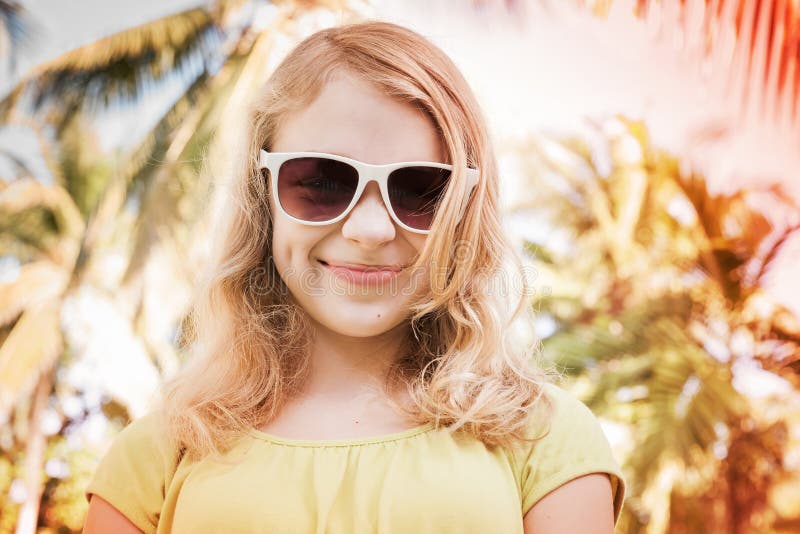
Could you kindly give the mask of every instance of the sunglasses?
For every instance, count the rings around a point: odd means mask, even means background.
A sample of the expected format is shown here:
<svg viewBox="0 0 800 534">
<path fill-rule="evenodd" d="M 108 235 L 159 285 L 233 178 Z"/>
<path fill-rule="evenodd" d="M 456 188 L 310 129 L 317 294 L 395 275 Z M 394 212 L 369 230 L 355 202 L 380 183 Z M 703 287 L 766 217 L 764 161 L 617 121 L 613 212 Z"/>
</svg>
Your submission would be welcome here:
<svg viewBox="0 0 800 534">
<path fill-rule="evenodd" d="M 436 210 L 450 182 L 453 165 L 431 162 L 405 162 L 380 165 L 369 164 L 338 155 L 313 152 L 269 152 L 262 149 L 260 153 L 259 169 L 268 169 L 271 179 L 271 191 L 278 207 L 289 218 L 306 225 L 324 225 L 334 223 L 346 217 L 359 200 L 367 184 L 373 180 L 378 183 L 381 195 L 391 217 L 401 227 L 412 232 L 424 234 L 429 233 Z M 466 175 L 468 189 L 456 220 L 461 221 L 470 195 L 478 180 L 479 170 L 468 168 Z"/>
</svg>

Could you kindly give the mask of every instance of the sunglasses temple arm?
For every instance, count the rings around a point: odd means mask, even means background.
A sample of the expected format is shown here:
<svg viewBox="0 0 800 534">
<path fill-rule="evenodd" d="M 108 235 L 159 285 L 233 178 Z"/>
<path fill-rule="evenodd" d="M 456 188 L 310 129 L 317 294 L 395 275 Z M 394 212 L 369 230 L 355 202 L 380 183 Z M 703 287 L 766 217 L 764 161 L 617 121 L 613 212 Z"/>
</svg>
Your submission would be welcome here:
<svg viewBox="0 0 800 534">
<path fill-rule="evenodd" d="M 463 199 L 456 223 L 461 221 L 465 212 L 473 191 L 477 183 L 478 177 L 478 171 L 474 169 L 468 169 L 467 174 L 469 181 L 469 185 L 466 194 L 465 198 Z"/>
<path fill-rule="evenodd" d="M 468 203 L 469 196 L 467 196 L 462 203 L 459 213 L 457 217 L 456 224 L 457 224 L 461 221 L 466 210 L 466 207 Z"/>
</svg>

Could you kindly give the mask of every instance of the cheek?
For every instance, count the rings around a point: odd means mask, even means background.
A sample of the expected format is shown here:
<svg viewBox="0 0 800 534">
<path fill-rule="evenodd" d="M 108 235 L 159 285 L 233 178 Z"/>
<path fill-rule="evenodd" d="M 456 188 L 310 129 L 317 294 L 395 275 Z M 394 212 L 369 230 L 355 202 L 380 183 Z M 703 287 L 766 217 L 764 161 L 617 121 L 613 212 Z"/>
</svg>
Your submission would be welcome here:
<svg viewBox="0 0 800 534">
<path fill-rule="evenodd" d="M 402 232 L 403 238 L 410 246 L 413 250 L 415 254 L 418 254 L 423 248 L 428 237 L 428 235 L 415 233 L 404 229 L 399 230 Z"/>
<path fill-rule="evenodd" d="M 414 250 L 415 254 L 418 254 L 423 248 L 427 238 L 427 236 L 425 235 L 410 233 L 408 240 Z"/>
<path fill-rule="evenodd" d="M 428 236 L 426 235 L 407 232 L 406 237 L 407 242 L 410 244 L 413 251 L 414 261 L 419 255 L 424 246 Z M 420 276 L 421 273 L 418 272 L 413 274 L 416 276 Z M 427 273 L 427 266 L 425 270 Z"/>
<path fill-rule="evenodd" d="M 290 221 L 282 220 L 281 216 L 277 216 L 273 225 L 272 244 L 271 242 L 273 260 L 279 274 L 286 284 L 290 285 L 290 278 L 293 272 L 297 271 L 297 266 L 293 265 L 299 253 L 298 249 L 302 246 L 302 242 L 297 238 L 291 227 Z"/>
<path fill-rule="evenodd" d="M 272 247 L 272 252 L 275 264 L 279 272 L 285 280 L 290 275 L 295 277 L 309 274 L 309 269 L 314 270 L 317 265 L 312 263 L 311 252 L 322 237 L 319 232 L 314 229 L 277 216 L 273 226 Z"/>
<path fill-rule="evenodd" d="M 286 247 L 285 241 L 281 236 L 283 235 L 279 228 L 275 226 L 272 241 L 272 252 L 273 260 L 279 273 L 284 274 L 288 266 L 288 252 L 285 247 Z"/>
<path fill-rule="evenodd" d="M 273 257 L 275 258 L 275 263 L 280 267 L 282 261 L 285 255 L 284 250 L 286 246 L 286 238 L 285 240 L 286 231 L 285 224 L 273 209 L 271 216 L 272 220 L 272 240 L 271 244 Z"/>
</svg>

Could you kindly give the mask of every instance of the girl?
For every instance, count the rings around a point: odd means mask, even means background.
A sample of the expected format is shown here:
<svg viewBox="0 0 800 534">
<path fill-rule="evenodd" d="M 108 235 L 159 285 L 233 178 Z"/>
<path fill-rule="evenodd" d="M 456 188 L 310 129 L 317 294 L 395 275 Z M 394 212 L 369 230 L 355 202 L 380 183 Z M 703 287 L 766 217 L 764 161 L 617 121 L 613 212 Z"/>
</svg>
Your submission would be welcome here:
<svg viewBox="0 0 800 534">
<path fill-rule="evenodd" d="M 519 260 L 504 235 L 498 211 L 498 174 L 486 126 L 473 93 L 449 57 L 419 34 L 390 23 L 368 22 L 323 30 L 302 41 L 274 71 L 250 112 L 241 170 L 230 191 L 208 276 L 192 307 L 190 336 L 192 359 L 164 388 L 159 408 L 130 424 L 113 442 L 85 493 L 91 503 L 84 532 L 454 533 L 611 532 L 622 508 L 626 484 L 596 418 L 586 406 L 551 382 L 555 374 L 538 363 L 535 350 L 523 350 L 509 340 L 513 320 L 528 317 L 530 306 Z"/>
</svg>

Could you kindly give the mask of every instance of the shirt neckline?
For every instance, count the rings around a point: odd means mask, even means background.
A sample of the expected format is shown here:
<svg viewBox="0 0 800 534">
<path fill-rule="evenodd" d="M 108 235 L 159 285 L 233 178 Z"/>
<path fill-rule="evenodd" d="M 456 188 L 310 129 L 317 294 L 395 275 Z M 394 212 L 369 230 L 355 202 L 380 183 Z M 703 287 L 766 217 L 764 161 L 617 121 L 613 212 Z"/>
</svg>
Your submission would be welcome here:
<svg viewBox="0 0 800 534">
<path fill-rule="evenodd" d="M 288 438 L 272 435 L 254 428 L 250 429 L 249 433 L 253 437 L 257 439 L 282 445 L 300 447 L 309 447 L 313 448 L 324 447 L 345 447 L 394 442 L 429 432 L 435 428 L 434 422 L 427 422 L 425 424 L 402 431 L 389 434 L 359 438 L 352 438 L 320 440 L 300 439 Z"/>
</svg>

